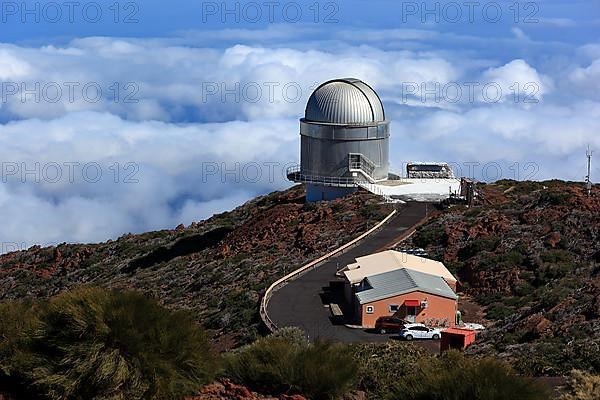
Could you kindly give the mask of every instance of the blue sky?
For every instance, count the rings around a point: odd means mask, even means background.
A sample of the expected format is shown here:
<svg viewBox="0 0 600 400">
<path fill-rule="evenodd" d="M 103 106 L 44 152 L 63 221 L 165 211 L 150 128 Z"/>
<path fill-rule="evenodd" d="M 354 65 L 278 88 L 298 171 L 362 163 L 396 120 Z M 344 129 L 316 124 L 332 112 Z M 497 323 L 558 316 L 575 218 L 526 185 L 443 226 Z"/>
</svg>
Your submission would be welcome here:
<svg viewBox="0 0 600 400">
<path fill-rule="evenodd" d="M 306 23 L 323 26 L 332 31 L 343 27 L 383 29 L 421 28 L 466 35 L 482 35 L 492 37 L 505 37 L 511 26 L 528 29 L 532 39 L 553 40 L 574 44 L 585 44 L 598 32 L 599 2 L 587 0 L 566 1 L 562 0 L 522 1 L 460 1 L 454 2 L 378 0 L 310 1 L 209 1 L 171 0 L 168 5 L 159 0 L 131 1 L 73 1 L 42 2 L 27 0 L 16 2 L 4 2 L 2 6 L 3 41 L 16 43 L 57 41 L 86 36 L 137 37 L 159 37 L 170 36 L 186 30 L 207 31 L 222 29 L 263 29 L 272 24 L 300 25 Z"/>
<path fill-rule="evenodd" d="M 168 3 L 150 0 L 142 2 L 25 2 L 4 2 L 1 9 L 0 70 L 1 93 L 0 122 L 0 218 L 0 251 L 50 243 L 105 240 L 129 232 L 140 232 L 190 223 L 231 208 L 258 195 L 290 186 L 281 172 L 298 159 L 298 121 L 313 87 L 328 79 L 352 76 L 369 82 L 382 97 L 391 126 L 392 169 L 399 172 L 407 161 L 430 160 L 452 162 L 458 173 L 492 181 L 501 177 L 581 180 L 585 174 L 585 145 L 600 149 L 600 3 L 593 1 L 480 2 L 312 1 L 202 2 L 176 0 Z"/>
</svg>

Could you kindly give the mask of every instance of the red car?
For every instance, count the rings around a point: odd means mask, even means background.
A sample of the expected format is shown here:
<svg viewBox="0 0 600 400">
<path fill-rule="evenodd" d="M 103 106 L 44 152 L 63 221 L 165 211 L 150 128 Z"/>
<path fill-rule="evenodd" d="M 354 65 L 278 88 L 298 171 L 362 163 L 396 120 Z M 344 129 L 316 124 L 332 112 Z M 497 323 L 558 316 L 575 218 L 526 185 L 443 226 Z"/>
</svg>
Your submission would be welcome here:
<svg viewBox="0 0 600 400">
<path fill-rule="evenodd" d="M 376 320 L 375 329 L 378 333 L 383 334 L 390 332 L 399 332 L 408 322 L 396 317 L 390 316 L 380 317 Z"/>
</svg>

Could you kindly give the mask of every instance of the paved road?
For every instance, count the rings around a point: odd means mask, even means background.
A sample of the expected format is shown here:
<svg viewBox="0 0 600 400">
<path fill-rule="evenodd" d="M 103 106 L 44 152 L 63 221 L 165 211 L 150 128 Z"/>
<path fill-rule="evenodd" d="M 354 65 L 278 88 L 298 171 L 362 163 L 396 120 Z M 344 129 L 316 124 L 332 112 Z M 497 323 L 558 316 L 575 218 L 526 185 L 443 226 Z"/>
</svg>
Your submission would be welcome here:
<svg viewBox="0 0 600 400">
<path fill-rule="evenodd" d="M 341 325 L 334 325 L 330 319 L 331 314 L 329 309 L 327 300 L 323 301 L 324 290 L 328 286 L 330 281 L 336 280 L 335 274 L 336 270 L 352 262 L 357 257 L 375 252 L 394 242 L 401 234 L 421 220 L 426 214 L 426 208 L 432 208 L 424 203 L 408 203 L 398 207 L 398 212 L 382 229 L 366 238 L 357 246 L 345 253 L 331 259 L 326 263 L 291 282 L 273 294 L 268 305 L 267 310 L 270 317 L 279 327 L 294 326 L 303 329 L 311 340 L 320 337 L 341 342 L 370 342 L 385 341 L 389 339 L 389 335 L 379 335 L 359 329 L 351 329 Z M 436 343 L 422 344 L 429 348 L 439 345 Z"/>
</svg>

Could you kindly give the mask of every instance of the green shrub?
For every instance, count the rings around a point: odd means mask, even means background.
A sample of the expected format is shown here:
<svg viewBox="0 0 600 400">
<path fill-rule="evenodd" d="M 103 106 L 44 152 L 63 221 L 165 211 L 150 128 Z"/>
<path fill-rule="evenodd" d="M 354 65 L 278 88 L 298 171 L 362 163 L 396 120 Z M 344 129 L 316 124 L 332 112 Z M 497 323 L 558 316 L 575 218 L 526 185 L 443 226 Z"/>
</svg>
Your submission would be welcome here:
<svg viewBox="0 0 600 400">
<path fill-rule="evenodd" d="M 567 263 L 572 262 L 572 256 L 569 251 L 563 250 L 557 249 L 559 250 L 550 250 L 542 253 L 540 256 L 543 261 L 549 263 Z"/>
<path fill-rule="evenodd" d="M 294 389 L 312 399 L 336 399 L 348 391 L 351 387 L 356 375 L 356 366 L 346 348 L 341 345 L 336 345 L 322 341 L 317 341 L 316 343 L 305 348 L 297 354 L 293 360 L 293 375 Z"/>
<path fill-rule="evenodd" d="M 413 242 L 418 246 L 424 248 L 431 245 L 446 245 L 448 238 L 442 226 L 436 223 L 432 223 L 434 224 L 429 224 L 422 227 L 417 230 Z"/>
<path fill-rule="evenodd" d="M 504 295 L 500 293 L 495 293 L 485 292 L 477 295 L 476 300 L 480 305 L 486 306 L 496 302 L 501 302 L 504 297 Z"/>
<path fill-rule="evenodd" d="M 390 387 L 407 374 L 413 374 L 414 365 L 420 360 L 431 359 L 436 358 L 431 352 L 420 346 L 415 346 L 411 344 L 398 341 L 390 341 L 381 343 L 366 343 L 354 344 L 350 346 L 354 358 L 358 366 L 357 377 L 357 389 L 366 392 L 368 399 L 383 399 L 389 392 Z"/>
<path fill-rule="evenodd" d="M 524 348 L 515 357 L 511 362 L 515 369 L 522 372 L 536 376 L 552 376 L 567 375 L 574 369 L 578 369 L 592 371 L 600 371 L 600 339 L 595 338 L 575 339 L 568 337 L 564 339 L 553 337 L 555 338 L 544 338 Z"/>
<path fill-rule="evenodd" d="M 459 262 L 447 261 L 445 264 L 449 271 L 453 273 L 456 276 L 460 275 L 460 274 L 464 267 L 465 263 L 463 262 Z"/>
<path fill-rule="evenodd" d="M 570 193 L 556 192 L 549 191 L 545 191 L 541 193 L 538 203 L 541 204 L 546 204 L 559 206 L 568 204 L 571 197 Z"/>
<path fill-rule="evenodd" d="M 238 382 L 247 384 L 258 390 L 267 390 L 277 392 L 282 392 L 288 389 L 291 383 L 288 377 L 290 376 L 289 363 L 297 349 L 288 342 L 284 340 L 271 338 L 272 339 L 260 339 L 256 342 L 244 348 L 239 352 L 228 356 L 225 360 L 225 375 Z"/>
<path fill-rule="evenodd" d="M 571 372 L 565 392 L 560 398 L 560 400 L 595 400 L 600 399 L 600 375 L 595 375 L 579 370 L 573 370 Z"/>
<path fill-rule="evenodd" d="M 470 208 L 465 211 L 463 215 L 464 215 L 465 218 L 475 218 L 479 216 L 483 210 L 479 207 L 473 207 L 475 208 Z"/>
<path fill-rule="evenodd" d="M 38 302 L 34 318 L 29 315 L 10 333 L 12 339 L 2 341 L 1 349 L 12 343 L 16 343 L 3 363 L 6 372 L 27 382 L 32 389 L 50 399 L 177 399 L 197 391 L 202 385 L 211 381 L 215 368 L 215 360 L 203 331 L 187 313 L 170 311 L 138 293 L 85 288 L 61 294 L 47 302 Z M 10 311 L 5 308 L 1 310 L 0 320 L 4 320 Z"/>
<path fill-rule="evenodd" d="M 486 318 L 494 320 L 498 320 L 506 318 L 514 313 L 513 309 L 503 304 L 498 302 L 499 303 L 494 303 L 489 306 L 486 310 Z"/>
<path fill-rule="evenodd" d="M 560 285 L 561 282 L 558 282 L 557 286 L 552 288 L 545 287 L 540 291 L 539 304 L 545 309 L 550 309 L 558 304 L 568 296 L 571 292 L 571 288 Z"/>
<path fill-rule="evenodd" d="M 486 269 L 497 269 L 502 270 L 509 269 L 514 267 L 523 265 L 525 258 L 521 253 L 515 250 L 512 250 L 507 252 L 495 255 L 483 254 L 482 255 L 479 261 L 479 267 Z"/>
<path fill-rule="evenodd" d="M 490 252 L 495 250 L 500 243 L 500 238 L 493 236 L 486 237 L 478 238 L 472 241 L 465 247 L 459 250 L 458 255 L 460 260 L 464 261 L 484 251 Z"/>
<path fill-rule="evenodd" d="M 356 366 L 346 347 L 326 342 L 319 341 L 310 345 L 297 330 L 287 330 L 286 331 L 260 339 L 254 343 L 244 347 L 237 352 L 225 358 L 225 375 L 233 380 L 246 385 L 258 391 L 277 393 L 291 392 L 300 393 L 314 400 L 338 398 L 350 389 L 356 374 Z"/>
<path fill-rule="evenodd" d="M 460 399 L 479 400 L 548 400 L 548 394 L 541 386 L 530 379 L 518 375 L 506 364 L 491 358 L 481 360 L 466 357 L 461 353 L 452 350 L 436 360 L 429 359 L 424 362 L 420 362 L 415 365 L 414 372 L 399 380 L 390 390 L 389 399 L 424 400 L 456 400 Z"/>
<path fill-rule="evenodd" d="M 4 392 L 13 394 L 18 398 L 25 397 L 23 390 L 27 384 L 14 368 L 14 358 L 18 355 L 21 350 L 24 339 L 21 334 L 23 331 L 32 329 L 36 326 L 37 320 L 34 308 L 29 304 L 17 302 L 0 303 L 0 393 Z"/>
<path fill-rule="evenodd" d="M 360 211 L 360 215 L 365 218 L 370 219 L 375 219 L 373 218 L 380 219 L 381 216 L 382 218 L 382 213 L 379 205 L 377 204 L 368 204 L 361 207 Z"/>
</svg>

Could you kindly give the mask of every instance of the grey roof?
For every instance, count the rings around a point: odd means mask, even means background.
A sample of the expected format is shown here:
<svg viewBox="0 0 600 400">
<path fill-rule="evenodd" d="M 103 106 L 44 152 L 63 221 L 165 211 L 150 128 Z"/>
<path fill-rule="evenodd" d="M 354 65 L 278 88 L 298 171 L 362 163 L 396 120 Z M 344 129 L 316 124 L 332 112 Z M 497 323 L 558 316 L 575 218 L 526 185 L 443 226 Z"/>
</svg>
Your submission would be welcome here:
<svg viewBox="0 0 600 400">
<path fill-rule="evenodd" d="M 415 291 L 420 291 L 434 295 L 450 298 L 456 300 L 458 297 L 442 277 L 433 275 L 409 269 L 404 268 L 370 276 L 365 279 L 371 288 L 357 293 L 356 296 L 360 304 L 364 304 L 394 296 L 409 293 Z"/>
<path fill-rule="evenodd" d="M 351 78 L 330 80 L 318 87 L 312 94 L 308 101 L 305 114 L 305 119 L 310 121 L 346 125 L 368 125 L 386 120 L 382 102 L 376 92 L 367 84 L 357 79 Z"/>
</svg>

